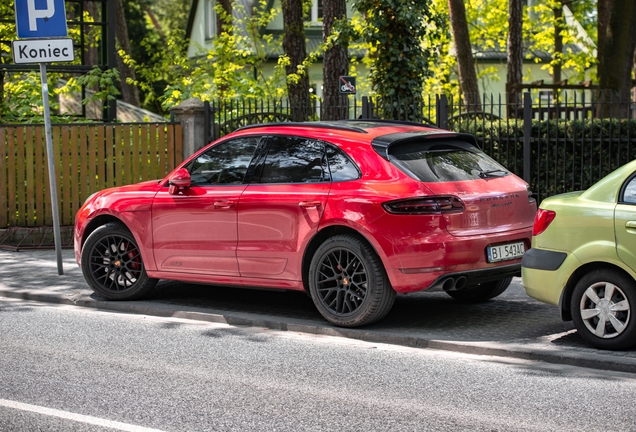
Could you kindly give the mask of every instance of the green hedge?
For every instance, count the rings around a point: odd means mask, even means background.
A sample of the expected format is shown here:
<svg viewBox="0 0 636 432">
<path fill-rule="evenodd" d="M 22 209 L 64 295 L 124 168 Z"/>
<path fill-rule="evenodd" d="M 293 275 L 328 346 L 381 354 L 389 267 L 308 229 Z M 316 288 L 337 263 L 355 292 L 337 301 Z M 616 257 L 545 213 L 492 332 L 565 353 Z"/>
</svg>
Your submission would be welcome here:
<svg viewBox="0 0 636 432">
<path fill-rule="evenodd" d="M 531 188 L 538 193 L 540 199 L 560 193 L 585 189 L 617 168 L 636 158 L 636 120 L 616 119 L 590 119 L 568 120 L 557 119 L 541 121 L 533 119 L 530 137 L 531 153 Z M 515 119 L 487 121 L 478 119 L 461 122 L 453 126 L 454 131 L 474 134 L 484 151 L 518 175 L 523 176 L 524 121 Z"/>
</svg>

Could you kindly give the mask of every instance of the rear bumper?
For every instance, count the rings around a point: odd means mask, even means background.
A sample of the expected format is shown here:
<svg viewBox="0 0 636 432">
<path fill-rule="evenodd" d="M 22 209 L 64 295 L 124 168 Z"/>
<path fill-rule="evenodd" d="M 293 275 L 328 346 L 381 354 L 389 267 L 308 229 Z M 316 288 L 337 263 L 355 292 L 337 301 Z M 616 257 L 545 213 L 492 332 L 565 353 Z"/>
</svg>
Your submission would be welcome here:
<svg viewBox="0 0 636 432">
<path fill-rule="evenodd" d="M 461 289 L 467 286 L 476 285 L 481 283 L 499 280 L 511 277 L 521 276 L 521 264 L 517 263 L 498 267 L 459 272 L 454 272 L 445 274 L 436 279 L 426 291 L 452 291 Z"/>
<path fill-rule="evenodd" d="M 385 265 L 391 283 L 395 291 L 404 293 L 441 288 L 440 281 L 450 277 L 463 280 L 466 286 L 520 275 L 521 267 L 521 259 L 491 263 L 487 261 L 487 246 L 523 241 L 527 250 L 530 246 L 531 236 L 530 228 L 509 232 L 467 237 L 455 237 L 442 233 L 437 236 L 404 236 L 399 243 L 394 237 L 390 248 L 382 244 L 386 256 Z"/>
</svg>

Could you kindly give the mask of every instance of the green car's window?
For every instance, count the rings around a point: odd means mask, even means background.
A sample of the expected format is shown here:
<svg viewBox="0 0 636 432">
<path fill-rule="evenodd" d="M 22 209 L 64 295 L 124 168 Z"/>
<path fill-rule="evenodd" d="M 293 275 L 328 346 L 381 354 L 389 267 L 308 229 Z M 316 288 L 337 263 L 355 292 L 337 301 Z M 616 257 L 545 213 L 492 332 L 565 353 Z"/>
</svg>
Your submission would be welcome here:
<svg viewBox="0 0 636 432">
<path fill-rule="evenodd" d="M 622 202 L 632 204 L 636 204 L 636 177 L 633 177 L 628 183 L 625 188 L 623 197 Z"/>
</svg>

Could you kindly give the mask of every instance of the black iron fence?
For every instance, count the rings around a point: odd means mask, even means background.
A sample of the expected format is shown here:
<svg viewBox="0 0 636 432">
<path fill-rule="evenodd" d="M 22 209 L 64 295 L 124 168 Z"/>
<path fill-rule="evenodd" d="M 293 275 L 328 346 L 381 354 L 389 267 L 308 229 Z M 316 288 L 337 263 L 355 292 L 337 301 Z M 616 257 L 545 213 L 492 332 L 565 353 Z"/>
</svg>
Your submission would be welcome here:
<svg viewBox="0 0 636 432">
<path fill-rule="evenodd" d="M 330 111 L 340 113 L 342 119 L 377 118 L 421 122 L 445 129 L 474 134 L 483 151 L 526 180 L 540 199 L 560 193 L 585 189 L 618 167 L 636 158 L 636 103 L 623 101 L 613 95 L 606 97 L 590 91 L 544 94 L 540 92 L 524 93 L 511 102 L 510 95 L 485 95 L 471 99 L 476 103 L 466 104 L 443 95 L 415 100 L 404 100 L 374 97 L 351 98 L 346 105 Z M 210 142 L 242 126 L 260 123 L 285 122 L 297 117 L 286 99 L 271 100 L 240 100 L 205 102 L 205 132 Z M 328 120 L 321 114 L 326 111 L 318 99 L 314 99 L 309 107 L 302 107 L 309 121 Z"/>
</svg>

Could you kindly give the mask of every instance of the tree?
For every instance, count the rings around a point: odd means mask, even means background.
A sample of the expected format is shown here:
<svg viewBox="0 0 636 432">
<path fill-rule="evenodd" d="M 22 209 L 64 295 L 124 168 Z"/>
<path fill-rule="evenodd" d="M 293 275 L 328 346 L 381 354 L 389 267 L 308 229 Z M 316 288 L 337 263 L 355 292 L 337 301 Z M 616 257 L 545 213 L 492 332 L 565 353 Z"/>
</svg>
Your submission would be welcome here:
<svg viewBox="0 0 636 432">
<path fill-rule="evenodd" d="M 521 102 L 520 98 L 521 90 L 518 86 L 522 83 L 523 51 L 522 29 L 523 21 L 523 0 L 509 0 L 509 5 L 508 9 L 509 13 L 508 24 L 507 51 L 507 80 L 506 85 L 508 96 L 508 102 L 509 106 L 517 106 Z"/>
<path fill-rule="evenodd" d="M 473 56 L 471 47 L 465 8 L 463 0 L 448 0 L 450 19 L 457 56 L 460 86 L 463 94 L 464 100 L 470 109 L 477 111 L 481 110 L 478 84 Z"/>
<path fill-rule="evenodd" d="M 125 102 L 138 107 L 141 105 L 138 91 L 136 86 L 132 82 L 136 81 L 135 70 L 124 62 L 121 54 L 117 56 L 117 63 L 121 80 L 122 96 Z M 123 0 L 116 0 L 115 4 L 117 25 L 116 29 L 118 43 L 120 48 L 126 55 L 130 55 L 131 50 L 124 8 Z"/>
<path fill-rule="evenodd" d="M 385 99 L 385 116 L 389 118 L 405 118 L 413 120 L 421 120 L 422 113 L 414 109 L 422 100 L 422 92 L 424 79 L 430 76 L 429 60 L 436 57 L 437 26 L 435 24 L 442 18 L 431 9 L 429 0 L 354 0 L 354 6 L 366 17 L 365 24 L 359 31 L 360 38 L 368 44 L 371 60 L 370 80 L 374 91 Z M 410 106 L 405 112 L 403 105 Z"/>
<path fill-rule="evenodd" d="M 632 0 L 614 0 L 610 7 L 608 24 L 604 34 L 599 34 L 599 40 L 602 41 L 601 54 L 598 60 L 599 85 L 601 92 L 597 112 L 597 116 L 605 116 L 618 113 L 623 116 L 628 115 L 631 92 L 631 81 L 634 53 L 636 49 L 636 3 Z M 620 102 L 620 110 L 613 110 L 608 101 Z"/>
<path fill-rule="evenodd" d="M 346 20 L 346 0 L 323 0 L 323 41 L 327 46 L 324 56 L 323 65 L 323 110 L 321 118 L 324 120 L 338 120 L 346 117 L 348 113 L 348 96 L 339 93 L 339 89 L 340 85 L 338 77 L 348 75 L 349 67 L 348 41 L 341 33 L 339 38 L 338 33 L 335 25 L 338 20 Z"/>
<path fill-rule="evenodd" d="M 302 67 L 306 57 L 306 49 L 304 29 L 303 6 L 302 0 L 281 0 L 283 19 L 283 47 L 286 57 L 287 90 L 290 103 L 291 116 L 293 121 L 305 121 L 309 118 L 310 98 L 308 72 Z"/>
</svg>

